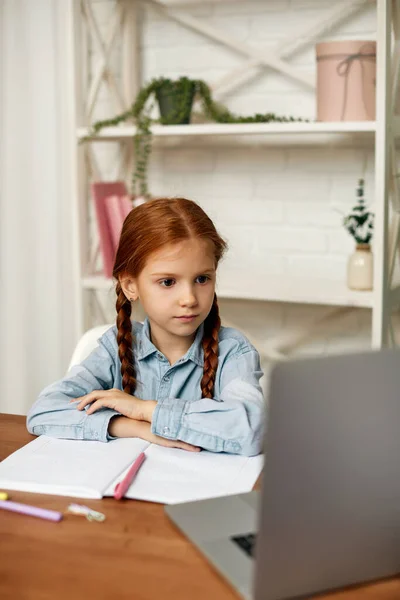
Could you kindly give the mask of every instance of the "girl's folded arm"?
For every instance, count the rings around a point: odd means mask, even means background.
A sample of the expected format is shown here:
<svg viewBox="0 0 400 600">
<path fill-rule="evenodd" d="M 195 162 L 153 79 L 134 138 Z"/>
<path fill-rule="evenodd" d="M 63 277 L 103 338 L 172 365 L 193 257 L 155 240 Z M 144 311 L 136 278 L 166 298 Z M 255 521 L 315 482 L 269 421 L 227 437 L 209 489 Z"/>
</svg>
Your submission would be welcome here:
<svg viewBox="0 0 400 600">
<path fill-rule="evenodd" d="M 110 419 L 118 413 L 110 409 L 104 409 L 88 416 L 85 411 L 78 411 L 74 400 L 96 389 L 110 389 L 114 386 L 116 366 L 109 331 L 99 340 L 99 344 L 81 364 L 73 367 L 63 379 L 50 385 L 43 390 L 29 411 L 27 417 L 27 427 L 29 432 L 36 435 L 47 435 L 60 438 L 107 441 L 111 439 L 107 432 Z"/>
<path fill-rule="evenodd" d="M 265 405 L 259 381 L 262 374 L 258 352 L 254 348 L 227 358 L 221 368 L 219 397 L 211 399 L 205 398 L 194 401 L 172 398 L 159 401 L 153 413 L 152 433 L 171 439 L 178 439 L 214 452 L 226 452 L 251 456 L 260 453 L 265 416 Z"/>
</svg>

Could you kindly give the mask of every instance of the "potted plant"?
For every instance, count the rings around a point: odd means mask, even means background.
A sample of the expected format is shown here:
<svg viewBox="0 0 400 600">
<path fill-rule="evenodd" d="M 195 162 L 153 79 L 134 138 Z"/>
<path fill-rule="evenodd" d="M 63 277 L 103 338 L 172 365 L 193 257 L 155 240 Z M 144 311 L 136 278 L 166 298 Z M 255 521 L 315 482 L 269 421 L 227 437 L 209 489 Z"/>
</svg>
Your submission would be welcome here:
<svg viewBox="0 0 400 600">
<path fill-rule="evenodd" d="M 112 118 L 95 122 L 91 127 L 88 134 L 82 141 L 86 141 L 93 138 L 104 128 L 117 125 L 123 122 L 132 121 L 136 126 L 136 133 L 134 137 L 135 157 L 135 166 L 132 176 L 132 185 L 131 192 L 133 197 L 141 197 L 146 198 L 150 196 L 148 188 L 147 173 L 148 160 L 151 152 L 151 124 L 157 122 L 164 125 L 179 124 L 188 124 L 190 120 L 193 101 L 196 96 L 200 98 L 204 116 L 211 121 L 222 123 L 290 122 L 303 120 L 290 117 L 280 117 L 273 113 L 259 114 L 244 117 L 236 115 L 228 110 L 225 106 L 218 103 L 213 100 L 210 89 L 203 80 L 194 80 L 184 77 L 174 80 L 161 77 L 150 81 L 147 85 L 140 90 L 135 100 L 129 109 L 123 113 Z M 154 97 L 157 101 L 160 115 L 157 120 L 152 117 L 154 106 Z"/>
<path fill-rule="evenodd" d="M 343 222 L 344 226 L 356 242 L 355 250 L 348 260 L 347 277 L 347 284 L 350 289 L 359 290 L 371 290 L 373 286 L 373 256 L 370 243 L 373 237 L 374 223 L 374 213 L 369 210 L 365 204 L 364 191 L 364 180 L 360 178 L 357 190 L 357 201 L 349 214 L 345 216 Z"/>
</svg>

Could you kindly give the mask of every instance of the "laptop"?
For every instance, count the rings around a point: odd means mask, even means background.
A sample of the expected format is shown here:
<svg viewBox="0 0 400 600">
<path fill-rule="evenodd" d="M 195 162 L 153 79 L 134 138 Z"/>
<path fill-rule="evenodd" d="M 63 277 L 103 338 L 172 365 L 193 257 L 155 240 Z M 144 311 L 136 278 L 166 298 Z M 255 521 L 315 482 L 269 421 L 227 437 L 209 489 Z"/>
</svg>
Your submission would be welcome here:
<svg viewBox="0 0 400 600">
<path fill-rule="evenodd" d="M 265 458 L 261 491 L 170 506 L 165 508 L 167 514 L 246 600 L 286 600 L 305 597 L 358 583 L 389 577 L 400 573 L 400 353 L 394 349 L 346 355 L 297 360 L 278 364 L 272 369 L 264 446 Z"/>
</svg>

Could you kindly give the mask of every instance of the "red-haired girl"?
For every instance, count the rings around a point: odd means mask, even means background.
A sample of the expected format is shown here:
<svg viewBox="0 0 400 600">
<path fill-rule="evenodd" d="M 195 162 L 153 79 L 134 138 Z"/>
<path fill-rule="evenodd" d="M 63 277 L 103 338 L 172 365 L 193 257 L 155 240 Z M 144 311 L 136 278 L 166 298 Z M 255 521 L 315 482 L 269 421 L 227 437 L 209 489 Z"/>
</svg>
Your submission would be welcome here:
<svg viewBox="0 0 400 600">
<path fill-rule="evenodd" d="M 64 438 L 108 441 L 118 437 L 138 437 L 157 444 L 193 451 L 203 448 L 211 451 L 253 455 L 260 452 L 265 407 L 259 381 L 262 374 L 258 352 L 241 333 L 234 329 L 221 326 L 216 293 L 216 269 L 227 246 L 209 218 L 196 202 L 181 198 L 161 198 L 152 200 L 133 209 L 124 222 L 113 272 L 116 283 L 116 326 L 112 327 L 100 338 L 98 347 L 79 365 L 72 368 L 66 377 L 44 389 L 28 414 L 27 423 L 29 432 Z M 131 320 L 133 306 L 139 299 L 147 316 L 143 324 Z"/>
</svg>

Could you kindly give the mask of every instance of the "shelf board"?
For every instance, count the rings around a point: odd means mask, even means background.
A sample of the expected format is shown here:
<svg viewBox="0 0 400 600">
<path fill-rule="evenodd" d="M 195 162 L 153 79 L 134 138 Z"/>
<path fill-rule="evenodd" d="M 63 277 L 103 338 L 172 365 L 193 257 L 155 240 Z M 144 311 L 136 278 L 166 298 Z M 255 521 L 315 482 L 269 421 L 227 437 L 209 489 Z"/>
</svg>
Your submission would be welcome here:
<svg viewBox="0 0 400 600">
<path fill-rule="evenodd" d="M 355 134 L 376 133 L 376 121 L 361 121 L 359 122 L 312 122 L 262 123 L 220 124 L 216 123 L 183 125 L 155 125 L 151 128 L 154 136 L 159 137 L 222 136 L 237 135 L 271 135 L 276 134 L 280 135 L 289 134 L 299 135 L 342 134 L 357 135 Z M 92 141 L 112 141 L 121 140 L 132 137 L 136 131 L 135 126 L 120 126 L 106 128 L 97 135 Z M 77 128 L 77 139 L 83 139 L 88 133 L 88 128 Z"/>
<path fill-rule="evenodd" d="M 262 278 L 258 277 L 250 277 L 243 272 L 232 273 L 221 271 L 218 277 L 217 293 L 220 298 L 231 299 L 253 300 L 337 306 L 349 306 L 371 308 L 373 303 L 373 297 L 372 292 L 357 292 L 349 290 L 345 283 L 324 280 L 300 278 L 270 277 L 266 275 Z M 82 279 L 82 284 L 85 289 L 111 291 L 114 286 L 113 281 L 103 276 L 89 276 Z"/>
<path fill-rule="evenodd" d="M 264 275 L 256 277 L 243 272 L 234 273 L 221 269 L 218 275 L 218 287 L 217 292 L 221 298 L 234 298 L 293 303 L 310 304 L 334 306 L 350 306 L 371 308 L 373 303 L 372 292 L 356 292 L 348 289 L 345 282 L 340 282 L 315 278 L 300 278 L 285 276 L 274 276 Z"/>
</svg>

